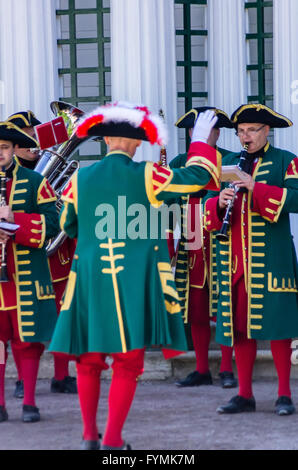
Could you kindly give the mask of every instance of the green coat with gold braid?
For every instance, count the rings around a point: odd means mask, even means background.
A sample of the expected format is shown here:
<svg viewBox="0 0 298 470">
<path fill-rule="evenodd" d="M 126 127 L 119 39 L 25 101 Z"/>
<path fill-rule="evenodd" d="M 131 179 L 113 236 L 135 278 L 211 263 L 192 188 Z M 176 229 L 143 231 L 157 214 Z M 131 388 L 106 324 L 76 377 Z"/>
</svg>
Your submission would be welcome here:
<svg viewBox="0 0 298 470">
<path fill-rule="evenodd" d="M 216 257 L 218 274 L 218 295 L 213 307 L 217 305 L 217 323 L 216 338 L 219 343 L 231 346 L 234 342 L 234 321 L 232 307 L 233 301 L 232 288 L 243 275 L 247 296 L 247 310 L 246 329 L 247 337 L 262 340 L 274 340 L 291 338 L 298 336 L 298 278 L 297 259 L 291 233 L 289 213 L 298 213 L 298 158 L 292 153 L 273 147 L 267 143 L 264 152 L 255 165 L 252 176 L 255 181 L 254 191 L 243 195 L 239 193 L 233 209 L 228 241 L 218 241 Z M 205 212 L 205 225 L 208 231 L 216 233 L 221 228 L 222 219 L 219 215 L 217 206 L 218 196 L 211 192 L 206 195 Z M 223 165 L 236 165 L 239 160 L 239 154 L 232 153 L 223 159 Z M 224 183 L 222 189 L 228 184 Z M 242 272 L 238 272 L 241 266 Z"/>
<path fill-rule="evenodd" d="M 26 342 L 37 342 L 50 341 L 57 318 L 55 299 L 48 263 L 45 244 L 48 239 L 54 237 L 59 231 L 59 221 L 55 203 L 56 197 L 46 178 L 31 170 L 24 168 L 15 162 L 12 174 L 7 183 L 7 201 L 14 214 L 15 223 L 20 226 L 13 239 L 9 240 L 7 246 L 7 270 L 9 282 L 0 283 L 0 317 L 1 311 L 17 309 L 20 340 Z"/>
<path fill-rule="evenodd" d="M 186 241 L 185 236 L 187 232 L 187 219 L 183 217 L 181 225 L 181 236 L 179 243 L 176 261 L 175 279 L 177 290 L 179 294 L 181 307 L 183 316 L 184 322 L 188 324 L 188 305 L 190 284 L 189 273 L 189 253 L 185 248 Z M 181 214 L 188 214 L 189 195 L 184 195 L 175 200 L 174 199 L 167 202 L 169 206 L 176 203 L 180 205 Z M 175 252 L 173 235 L 174 231 L 173 222 L 173 217 L 170 221 L 168 233 L 168 243 L 171 260 L 176 256 Z M 172 160 L 169 165 L 172 169 L 185 167 L 187 160 L 187 153 L 180 154 Z M 217 151 L 224 157 L 232 152 L 225 149 L 217 147 Z M 216 268 L 210 267 L 213 283 L 216 279 Z M 211 249 L 215 251 L 215 243 L 214 239 L 210 237 Z M 213 290 L 209 294 L 214 295 Z"/>
<path fill-rule="evenodd" d="M 140 348 L 156 346 L 178 351 L 187 350 L 180 305 L 170 264 L 165 234 L 158 235 L 153 221 L 158 214 L 157 206 L 161 206 L 163 201 L 185 193 L 195 192 L 209 184 L 214 188 L 219 187 L 219 166 L 221 162 L 214 150 L 206 144 L 196 143 L 191 145 L 189 168 L 174 171 L 150 162 L 135 163 L 127 154 L 120 152 L 111 152 L 101 161 L 81 170 L 73 178 L 63 195 L 64 207 L 60 216 L 61 226 L 70 237 L 77 237 L 78 241 L 64 301 L 49 350 L 79 355 L 88 352 L 118 353 Z M 198 155 L 206 154 L 198 161 Z"/>
</svg>

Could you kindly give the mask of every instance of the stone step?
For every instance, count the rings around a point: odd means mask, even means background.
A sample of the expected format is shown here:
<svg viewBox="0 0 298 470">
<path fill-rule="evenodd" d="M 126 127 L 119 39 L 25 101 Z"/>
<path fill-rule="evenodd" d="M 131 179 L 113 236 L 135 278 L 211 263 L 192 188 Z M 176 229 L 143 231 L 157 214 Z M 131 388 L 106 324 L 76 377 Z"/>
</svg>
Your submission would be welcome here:
<svg viewBox="0 0 298 470">
<path fill-rule="evenodd" d="M 196 369 L 195 353 L 191 351 L 166 361 L 160 351 L 147 351 L 145 358 L 145 371 L 140 380 L 148 381 L 157 380 L 166 380 L 185 377 L 189 373 Z M 272 378 L 276 377 L 276 373 L 270 349 L 262 350 L 258 348 L 257 356 L 254 368 L 254 378 Z M 38 378 L 43 379 L 49 379 L 53 377 L 53 359 L 51 354 L 46 352 L 41 359 Z M 210 370 L 214 378 L 218 377 L 218 373 L 220 368 L 221 353 L 217 350 L 209 350 L 209 356 Z M 6 377 L 16 379 L 16 370 L 11 353 L 8 359 L 6 371 Z M 294 364 L 293 361 L 291 377 L 298 378 L 298 366 L 295 364 L 298 360 L 294 358 Z M 70 375 L 76 376 L 75 362 L 70 362 Z M 111 369 L 103 372 L 103 378 L 110 379 L 111 375 Z M 234 362 L 234 371 L 236 375 L 236 367 Z"/>
</svg>

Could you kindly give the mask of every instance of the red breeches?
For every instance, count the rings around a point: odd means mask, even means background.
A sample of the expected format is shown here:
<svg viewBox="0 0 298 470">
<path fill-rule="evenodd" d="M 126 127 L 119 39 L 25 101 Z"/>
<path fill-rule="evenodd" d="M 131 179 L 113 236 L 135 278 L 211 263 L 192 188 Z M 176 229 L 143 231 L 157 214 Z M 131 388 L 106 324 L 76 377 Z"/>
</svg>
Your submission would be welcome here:
<svg viewBox="0 0 298 470">
<path fill-rule="evenodd" d="M 44 345 L 41 343 L 35 342 L 37 343 L 22 342 L 19 335 L 18 327 L 17 310 L 15 309 L 1 312 L 0 323 L 0 340 L 4 346 L 5 351 L 4 364 L 0 364 L 0 405 L 5 406 L 5 394 L 4 390 L 5 368 L 7 357 L 7 343 L 10 340 L 18 366 L 19 378 L 21 377 L 24 381 L 24 397 L 23 404 L 28 405 L 35 406 L 35 390 L 38 372 L 40 357 L 44 350 Z"/>
<path fill-rule="evenodd" d="M 110 355 L 113 359 L 112 369 L 114 374 L 121 375 L 135 379 L 143 373 L 144 367 L 144 359 L 145 349 L 139 349 L 137 350 L 133 350 L 126 353 L 114 353 L 110 354 L 100 353 L 87 353 L 80 355 L 77 361 L 77 369 L 82 374 L 100 375 L 103 370 L 107 370 L 109 367 L 105 360 Z"/>
<path fill-rule="evenodd" d="M 189 304 L 188 308 L 189 322 L 192 324 L 206 326 L 210 324 L 209 309 L 209 288 L 205 285 L 202 289 L 198 288 L 190 287 L 189 296 Z"/>
<path fill-rule="evenodd" d="M 22 358 L 33 359 L 39 359 L 42 354 L 44 350 L 44 345 L 41 343 L 35 342 L 37 343 L 22 342 L 19 335 L 17 309 L 12 310 L 2 311 L 0 317 L 0 340 L 5 346 L 7 349 L 7 344 L 9 340 L 17 352 L 22 354 Z"/>
</svg>

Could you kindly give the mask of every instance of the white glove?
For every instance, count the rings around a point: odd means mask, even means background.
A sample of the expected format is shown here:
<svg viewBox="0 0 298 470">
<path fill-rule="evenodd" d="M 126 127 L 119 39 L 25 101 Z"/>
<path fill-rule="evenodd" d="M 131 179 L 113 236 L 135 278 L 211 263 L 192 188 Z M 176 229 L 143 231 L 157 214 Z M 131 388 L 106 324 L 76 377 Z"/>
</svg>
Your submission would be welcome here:
<svg viewBox="0 0 298 470">
<path fill-rule="evenodd" d="M 213 110 L 207 110 L 206 112 L 200 113 L 196 121 L 193 129 L 191 142 L 203 142 L 207 143 L 210 133 L 212 129 L 216 123 L 218 119 L 215 114 Z"/>
</svg>

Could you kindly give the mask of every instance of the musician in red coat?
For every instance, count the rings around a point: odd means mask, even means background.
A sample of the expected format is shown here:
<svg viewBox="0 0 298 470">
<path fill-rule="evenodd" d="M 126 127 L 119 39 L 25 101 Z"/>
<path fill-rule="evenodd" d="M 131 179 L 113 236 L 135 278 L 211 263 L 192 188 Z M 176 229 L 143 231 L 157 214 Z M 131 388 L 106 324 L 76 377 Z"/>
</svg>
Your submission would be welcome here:
<svg viewBox="0 0 298 470">
<path fill-rule="evenodd" d="M 56 308 L 59 315 L 63 295 L 65 290 L 76 244 L 75 240 L 67 238 L 54 254 L 48 257 L 48 261 L 56 298 Z M 51 392 L 56 393 L 77 393 L 76 378 L 69 375 L 69 364 L 70 360 L 75 360 L 70 356 L 53 353 L 54 363 L 54 376 L 51 381 Z M 8 120 L 16 125 L 31 137 L 36 138 L 34 126 L 41 124 L 32 111 L 21 111 L 10 116 Z M 15 156 L 20 165 L 33 170 L 38 162 L 40 155 L 38 152 L 33 152 L 27 148 L 18 148 L 16 152 Z M 23 398 L 23 384 L 20 367 L 20 363 L 17 350 L 12 346 L 12 350 L 18 373 L 18 379 L 14 395 L 17 398 Z"/>
<path fill-rule="evenodd" d="M 215 321 L 216 311 L 214 307 L 214 295 L 216 298 L 216 263 L 214 262 L 215 238 L 203 228 L 203 220 L 202 199 L 206 192 L 204 190 L 192 196 L 181 196 L 179 203 L 187 217 L 183 219 L 182 225 L 188 220 L 191 225 L 191 234 L 200 232 L 201 245 L 196 248 L 186 247 L 191 241 L 186 242 L 184 234 L 188 232 L 188 228 L 183 227 L 182 234 L 177 249 L 176 274 L 175 278 L 177 287 L 182 303 L 184 314 L 184 322 L 190 324 L 192 340 L 196 359 L 196 369 L 186 377 L 175 382 L 178 387 L 185 387 L 205 385 L 211 385 L 213 381 L 209 368 L 209 350 L 211 335 L 210 319 Z M 224 156 L 230 151 L 216 147 L 221 128 L 232 128 L 233 126 L 226 113 L 222 110 L 205 106 L 191 109 L 177 121 L 176 126 L 188 130 L 191 137 L 195 121 L 200 114 L 208 109 L 213 109 L 218 119 L 208 138 L 208 144 L 215 148 Z M 221 346 L 221 360 L 219 376 L 222 388 L 234 388 L 237 384 L 233 373 L 232 362 L 233 349 L 226 346 Z M 170 163 L 170 168 L 178 168 L 186 166 L 187 153 L 175 157 Z M 171 258 L 174 254 L 174 242 L 173 237 L 170 232 L 168 244 Z M 200 214 L 196 214 L 199 207 Z"/>
</svg>

